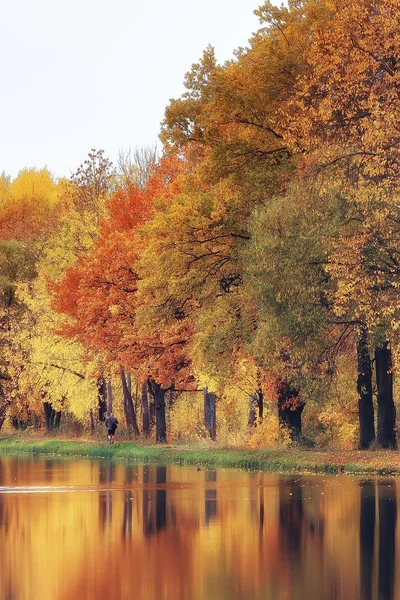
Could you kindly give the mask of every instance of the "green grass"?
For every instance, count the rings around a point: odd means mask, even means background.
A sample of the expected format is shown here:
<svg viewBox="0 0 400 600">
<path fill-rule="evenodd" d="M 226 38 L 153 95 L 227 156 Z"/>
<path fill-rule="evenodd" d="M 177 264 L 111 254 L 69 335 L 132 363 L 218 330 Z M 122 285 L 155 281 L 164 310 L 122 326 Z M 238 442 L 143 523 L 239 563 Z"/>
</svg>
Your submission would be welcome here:
<svg viewBox="0 0 400 600">
<path fill-rule="evenodd" d="M 0 437 L 0 454 L 20 454 L 54 456 L 84 457 L 93 459 L 102 458 L 131 462 L 193 465 L 215 467 L 228 467 L 275 472 L 299 472 L 369 474 L 400 474 L 400 453 L 391 451 L 335 451 L 288 449 L 265 450 L 227 449 L 215 447 L 175 446 L 152 446 L 129 442 L 116 443 L 111 446 L 104 442 L 92 441 L 75 441 L 39 438 L 33 439 L 10 436 Z"/>
</svg>

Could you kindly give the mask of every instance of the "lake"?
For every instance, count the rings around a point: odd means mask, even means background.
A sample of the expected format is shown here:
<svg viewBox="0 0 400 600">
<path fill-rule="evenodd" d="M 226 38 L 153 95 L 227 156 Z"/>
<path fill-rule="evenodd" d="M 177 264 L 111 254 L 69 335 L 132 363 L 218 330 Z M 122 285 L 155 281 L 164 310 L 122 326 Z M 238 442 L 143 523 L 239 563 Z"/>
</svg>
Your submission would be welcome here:
<svg viewBox="0 0 400 600">
<path fill-rule="evenodd" d="M 400 600 L 399 541 L 397 524 L 399 480 L 394 478 L 303 475 L 283 475 L 241 471 L 158 465 L 130 465 L 105 461 L 25 458 L 2 456 L 0 462 L 0 600 L 80 600 L 84 599 L 199 600 Z"/>
</svg>

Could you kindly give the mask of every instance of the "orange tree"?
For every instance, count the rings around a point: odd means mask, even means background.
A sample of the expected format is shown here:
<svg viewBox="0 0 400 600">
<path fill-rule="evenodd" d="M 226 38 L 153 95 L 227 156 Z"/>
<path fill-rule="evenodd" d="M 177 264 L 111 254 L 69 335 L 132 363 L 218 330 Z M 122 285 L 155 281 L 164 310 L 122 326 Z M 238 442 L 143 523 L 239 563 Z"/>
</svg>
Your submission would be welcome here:
<svg viewBox="0 0 400 600">
<path fill-rule="evenodd" d="M 83 343 L 91 354 L 101 353 L 105 361 L 115 368 L 135 372 L 139 379 L 148 378 L 150 391 L 155 396 L 156 422 L 156 437 L 159 442 L 166 441 L 164 390 L 175 384 L 178 379 L 187 377 L 188 361 L 184 357 L 186 338 L 191 334 L 187 323 L 182 326 L 178 324 L 168 330 L 139 330 L 136 325 L 138 275 L 136 269 L 137 258 L 142 246 L 136 230 L 152 215 L 152 204 L 155 198 L 161 196 L 167 199 L 173 195 L 179 186 L 179 176 L 184 168 L 184 163 L 174 158 L 160 162 L 144 189 L 129 185 L 125 191 L 119 189 L 107 204 L 106 215 L 101 224 L 99 238 L 89 253 L 79 258 L 76 263 L 67 269 L 61 281 L 51 283 L 54 309 L 68 317 L 59 332 Z M 137 435 L 138 431 L 132 400 L 128 398 L 127 421 Z"/>
</svg>

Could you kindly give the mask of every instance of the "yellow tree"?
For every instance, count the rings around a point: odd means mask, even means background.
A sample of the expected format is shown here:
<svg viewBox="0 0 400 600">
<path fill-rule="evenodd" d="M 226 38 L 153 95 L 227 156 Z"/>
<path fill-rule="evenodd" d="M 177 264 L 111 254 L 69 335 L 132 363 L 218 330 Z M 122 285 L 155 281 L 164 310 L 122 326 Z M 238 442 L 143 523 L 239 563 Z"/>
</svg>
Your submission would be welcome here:
<svg viewBox="0 0 400 600">
<path fill-rule="evenodd" d="M 14 180 L 3 178 L 0 190 L 0 238 L 6 240 L 14 239 L 32 242 L 44 237 L 55 225 L 58 215 L 58 208 L 60 200 L 60 185 L 56 182 L 47 169 L 23 169 Z"/>
<path fill-rule="evenodd" d="M 291 10 L 266 2 L 257 12 L 263 27 L 251 38 L 249 48 L 238 51 L 235 58 L 222 66 L 217 65 L 212 48 L 207 48 L 198 64 L 193 65 L 185 80 L 186 91 L 181 98 L 172 101 L 166 110 L 161 137 L 167 150 L 188 151 L 197 166 L 200 184 L 194 180 L 183 194 L 158 212 L 151 227 L 143 260 L 143 294 L 151 303 L 159 285 L 166 290 L 164 297 L 169 299 L 168 303 L 154 301 L 154 319 L 160 318 L 163 310 L 173 319 L 174 313 L 195 314 L 202 324 L 194 337 L 196 349 L 201 350 L 200 338 L 207 345 L 205 331 L 210 335 L 208 347 L 210 356 L 215 338 L 211 330 L 215 315 L 232 315 L 230 350 L 234 339 L 237 347 L 240 328 L 245 339 L 252 327 L 246 319 L 249 295 L 242 290 L 243 276 L 242 250 L 250 240 L 249 219 L 255 207 L 269 204 L 271 197 L 285 189 L 294 173 L 296 161 L 285 140 L 286 117 L 280 109 L 294 93 L 297 79 L 306 67 L 305 55 L 310 41 L 310 29 L 326 18 L 327 10 L 323 3 L 290 3 Z M 227 350 L 226 355 L 232 358 L 236 352 Z M 164 273 L 172 274 L 165 283 Z M 205 326 L 210 318 L 210 327 Z"/>
<path fill-rule="evenodd" d="M 312 40 L 307 57 L 307 68 L 298 81 L 297 95 L 284 106 L 287 117 L 287 129 L 285 137 L 292 148 L 314 153 L 318 169 L 324 169 L 326 181 L 353 204 L 348 218 L 353 219 L 353 230 L 338 238 L 332 249 L 330 271 L 337 281 L 336 305 L 339 315 L 350 308 L 362 324 L 360 346 L 366 347 L 364 342 L 367 329 L 375 335 L 378 394 L 378 443 L 384 447 L 395 447 L 395 410 L 392 391 L 391 341 L 396 337 L 398 306 L 396 291 L 398 287 L 398 241 L 399 206 L 398 202 L 399 142 L 397 116 L 400 107 L 398 56 L 400 51 L 398 34 L 399 14 L 397 2 L 393 0 L 387 2 L 336 0 L 327 4 L 330 14 L 328 26 L 312 29 Z M 367 364 L 360 378 L 369 379 Z"/>
<path fill-rule="evenodd" d="M 60 325 L 58 316 L 51 309 L 46 283 L 47 278 L 60 279 L 66 267 L 74 263 L 80 255 L 87 253 L 96 240 L 108 193 L 112 188 L 113 171 L 111 163 L 105 158 L 102 151 L 93 151 L 69 182 L 62 181 L 57 191 L 57 221 L 46 223 L 47 231 L 36 229 L 23 243 L 34 243 L 37 270 L 39 275 L 31 285 L 21 287 L 19 295 L 29 309 L 27 320 L 27 331 L 22 331 L 18 341 L 21 351 L 14 354 L 13 362 L 17 363 L 20 357 L 29 365 L 24 367 L 24 376 L 20 381 L 27 388 L 33 382 L 44 407 L 47 427 L 51 428 L 52 420 L 61 409 L 71 411 L 81 420 L 87 419 L 98 403 L 98 392 L 96 380 L 100 371 L 99 360 L 95 365 L 84 359 L 85 347 L 68 342 L 55 332 Z M 29 178 L 23 177 L 16 188 L 26 203 L 34 205 L 34 200 L 29 195 Z"/>
</svg>

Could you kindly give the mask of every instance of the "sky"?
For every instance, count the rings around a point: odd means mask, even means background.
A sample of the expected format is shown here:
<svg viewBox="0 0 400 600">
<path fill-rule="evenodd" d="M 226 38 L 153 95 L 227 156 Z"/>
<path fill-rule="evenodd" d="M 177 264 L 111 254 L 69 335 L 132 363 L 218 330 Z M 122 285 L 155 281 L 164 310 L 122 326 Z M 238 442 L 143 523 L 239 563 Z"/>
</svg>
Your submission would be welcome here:
<svg viewBox="0 0 400 600">
<path fill-rule="evenodd" d="M 234 49 L 248 45 L 248 40 L 260 25 L 253 12 L 263 1 L 257 0 L 2 0 L 2 30 L 0 38 L 0 60 L 2 83 L 0 98 L 0 170 L 14 178 L 23 167 L 48 168 L 55 177 L 70 176 L 84 160 L 91 148 L 102 149 L 114 163 L 120 150 L 154 145 L 157 141 L 165 109 L 170 99 L 179 97 L 184 90 L 183 83 L 184 75 L 201 56 L 208 44 L 214 45 L 218 62 L 232 58 Z"/>
</svg>

